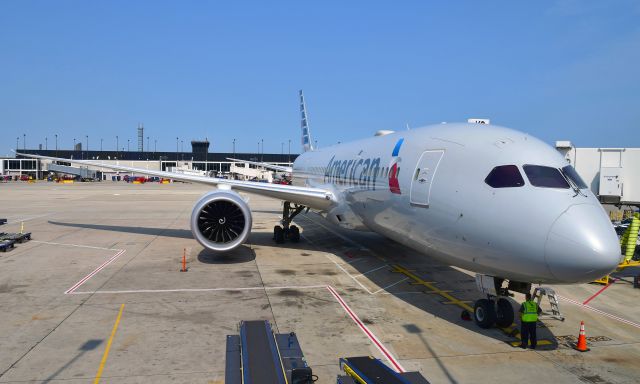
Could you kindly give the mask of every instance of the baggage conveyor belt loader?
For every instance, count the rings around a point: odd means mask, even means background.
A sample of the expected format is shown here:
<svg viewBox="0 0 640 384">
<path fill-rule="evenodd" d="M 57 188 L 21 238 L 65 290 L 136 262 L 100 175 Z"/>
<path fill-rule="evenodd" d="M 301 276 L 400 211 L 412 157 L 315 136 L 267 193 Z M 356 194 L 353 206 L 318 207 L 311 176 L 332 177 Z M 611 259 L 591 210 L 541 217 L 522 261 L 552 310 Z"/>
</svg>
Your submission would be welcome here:
<svg viewBox="0 0 640 384">
<path fill-rule="evenodd" d="M 379 360 L 369 356 L 363 356 L 359 357 L 340 358 L 340 367 L 347 374 L 344 376 L 338 376 L 337 380 L 337 384 L 430 384 L 419 372 L 409 372 L 397 373 Z"/>
<path fill-rule="evenodd" d="M 288 334 L 274 334 L 268 321 L 260 320 L 256 321 L 241 321 L 239 328 L 239 335 L 227 335 L 226 347 L 225 384 L 305 384 L 312 383 L 318 378 L 312 375 L 312 369 L 308 367 L 299 344 L 296 334 L 292 332 Z"/>
</svg>

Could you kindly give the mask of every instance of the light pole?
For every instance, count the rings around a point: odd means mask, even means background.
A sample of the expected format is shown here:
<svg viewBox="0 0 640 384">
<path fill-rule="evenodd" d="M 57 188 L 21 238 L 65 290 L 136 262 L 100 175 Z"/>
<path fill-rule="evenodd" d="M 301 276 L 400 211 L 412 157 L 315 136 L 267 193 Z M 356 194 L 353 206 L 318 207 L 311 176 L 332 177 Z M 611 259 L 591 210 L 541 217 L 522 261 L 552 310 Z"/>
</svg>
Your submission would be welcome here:
<svg viewBox="0 0 640 384">
<path fill-rule="evenodd" d="M 100 141 L 100 150 L 102 153 L 103 149 L 103 138 L 101 138 Z"/>
<path fill-rule="evenodd" d="M 58 134 L 55 134 L 55 143 L 56 155 L 57 157 L 58 143 Z"/>
<path fill-rule="evenodd" d="M 16 151 L 20 150 L 19 149 L 19 137 L 17 137 L 16 140 Z"/>
<path fill-rule="evenodd" d="M 147 152 L 151 151 L 150 150 L 149 141 L 149 136 L 147 136 Z"/>
<path fill-rule="evenodd" d="M 177 167 L 177 163 L 179 159 L 179 137 L 176 137 L 176 165 Z"/>
<path fill-rule="evenodd" d="M 73 144 L 74 142 L 73 146 L 73 150 L 75 153 L 76 145 L 76 140 L 77 139 L 73 138 Z"/>
<path fill-rule="evenodd" d="M 130 139 L 127 139 L 127 152 L 131 151 L 130 150 Z"/>
<path fill-rule="evenodd" d="M 89 159 L 89 150 L 88 139 L 88 135 L 85 135 L 86 139 L 86 145 L 87 143 L 86 147 L 87 159 Z"/>
<path fill-rule="evenodd" d="M 26 150 L 26 134 L 23 134 L 23 150 Z"/>
<path fill-rule="evenodd" d="M 157 139 L 154 139 L 154 154 L 157 150 Z"/>
<path fill-rule="evenodd" d="M 288 162 L 291 163 L 291 158 L 290 160 L 291 154 L 291 139 L 289 139 L 288 142 Z"/>
<path fill-rule="evenodd" d="M 116 153 L 118 153 L 119 143 L 118 141 L 119 139 L 118 135 L 116 135 Z"/>
<path fill-rule="evenodd" d="M 281 142 L 281 155 L 285 154 L 284 153 L 284 142 Z"/>
<path fill-rule="evenodd" d="M 235 144 L 236 140 L 234 137 L 233 142 L 233 156 L 235 159 Z"/>
<path fill-rule="evenodd" d="M 49 138 L 45 137 L 45 150 L 48 150 L 48 139 Z"/>
</svg>

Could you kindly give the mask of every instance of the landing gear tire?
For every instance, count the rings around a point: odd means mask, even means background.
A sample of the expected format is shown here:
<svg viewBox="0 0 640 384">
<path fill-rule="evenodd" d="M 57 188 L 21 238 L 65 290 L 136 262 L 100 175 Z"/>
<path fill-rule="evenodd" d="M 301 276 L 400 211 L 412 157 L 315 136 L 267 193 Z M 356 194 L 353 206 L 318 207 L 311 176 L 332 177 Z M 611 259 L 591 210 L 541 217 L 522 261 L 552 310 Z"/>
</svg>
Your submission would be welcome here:
<svg viewBox="0 0 640 384">
<path fill-rule="evenodd" d="M 490 300 L 486 299 L 481 299 L 476 301 L 474 308 L 474 318 L 475 322 L 478 326 L 482 328 L 487 329 L 493 326 L 496 320 L 496 312 L 493 304 Z"/>
<path fill-rule="evenodd" d="M 499 298 L 497 301 L 496 320 L 496 325 L 502 328 L 510 326 L 514 321 L 514 312 L 513 308 L 511 304 L 507 299 L 503 298 Z"/>
<path fill-rule="evenodd" d="M 280 226 L 274 226 L 274 233 L 273 240 L 278 244 L 283 244 L 284 242 L 284 231 L 282 227 Z"/>
<path fill-rule="evenodd" d="M 294 225 L 291 225 L 289 229 L 289 239 L 294 243 L 298 243 L 300 240 L 300 231 L 298 227 Z"/>
</svg>

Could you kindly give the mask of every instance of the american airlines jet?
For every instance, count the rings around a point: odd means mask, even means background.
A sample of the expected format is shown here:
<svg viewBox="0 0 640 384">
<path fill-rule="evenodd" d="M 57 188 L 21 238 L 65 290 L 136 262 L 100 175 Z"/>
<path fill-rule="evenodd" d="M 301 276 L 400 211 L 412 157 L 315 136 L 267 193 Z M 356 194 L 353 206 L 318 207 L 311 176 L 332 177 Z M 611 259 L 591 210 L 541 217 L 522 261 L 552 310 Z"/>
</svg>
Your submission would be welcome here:
<svg viewBox="0 0 640 384">
<path fill-rule="evenodd" d="M 274 228 L 274 241 L 300 241 L 300 229 L 291 223 L 295 216 L 307 209 L 319 212 L 331 222 L 347 229 L 373 231 L 448 264 L 475 271 L 479 287 L 488 297 L 476 302 L 474 318 L 481 327 L 510 325 L 514 317 L 513 308 L 505 298 L 510 291 L 529 292 L 533 283 L 552 283 L 565 284 L 591 281 L 612 272 L 621 260 L 619 241 L 604 209 L 577 173 L 554 148 L 525 133 L 489 124 L 469 123 L 441 124 L 398 132 L 380 130 L 373 137 L 318 149 L 313 149 L 303 94 L 300 90 L 303 153 L 295 160 L 292 169 L 278 167 L 278 171 L 291 171 L 293 185 L 266 184 L 148 170 L 116 165 L 24 154 L 29 157 L 69 162 L 217 186 L 195 203 L 190 222 L 193 236 L 204 247 L 216 252 L 228 251 L 240 246 L 248 239 L 252 224 L 252 215 L 248 205 L 238 192 L 248 192 L 284 200 L 282 222 Z"/>
</svg>

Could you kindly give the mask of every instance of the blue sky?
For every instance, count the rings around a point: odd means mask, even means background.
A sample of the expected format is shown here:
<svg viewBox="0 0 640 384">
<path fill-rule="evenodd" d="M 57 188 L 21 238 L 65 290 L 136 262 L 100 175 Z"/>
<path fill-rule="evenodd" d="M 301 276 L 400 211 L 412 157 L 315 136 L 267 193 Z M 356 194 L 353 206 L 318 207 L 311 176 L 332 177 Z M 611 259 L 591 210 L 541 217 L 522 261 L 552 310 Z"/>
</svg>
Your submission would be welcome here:
<svg viewBox="0 0 640 384">
<path fill-rule="evenodd" d="M 0 155 L 6 155 L 26 133 L 27 148 L 34 148 L 48 137 L 49 149 L 53 148 L 54 134 L 58 134 L 60 148 L 71 148 L 73 141 L 88 138 L 90 149 L 98 149 L 101 137 L 105 149 L 115 149 L 115 136 L 119 135 L 121 148 L 129 137 L 133 150 L 138 122 L 142 122 L 152 143 L 157 140 L 158 150 L 175 150 L 177 136 L 186 142 L 208 136 L 214 151 L 231 151 L 234 137 L 237 151 L 258 151 L 258 142 L 264 138 L 264 152 L 280 152 L 292 139 L 292 152 L 299 151 L 298 89 L 305 89 L 312 132 L 320 146 L 368 136 L 378 129 L 402 129 L 446 121 L 463 121 L 470 117 L 489 117 L 494 123 L 525 131 L 546 141 L 568 139 L 578 146 L 640 147 L 640 1 L 478 1 L 354 2 L 330 1 L 253 2 L 157 1 L 0 1 Z"/>
</svg>

